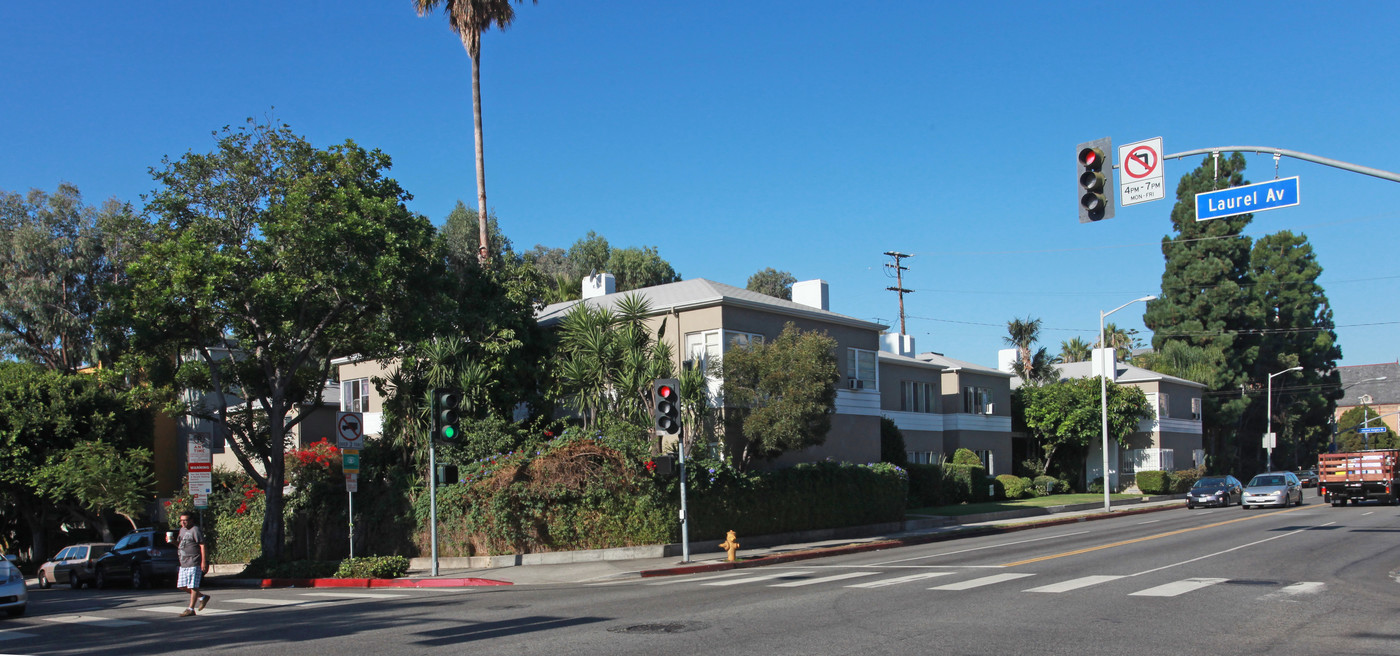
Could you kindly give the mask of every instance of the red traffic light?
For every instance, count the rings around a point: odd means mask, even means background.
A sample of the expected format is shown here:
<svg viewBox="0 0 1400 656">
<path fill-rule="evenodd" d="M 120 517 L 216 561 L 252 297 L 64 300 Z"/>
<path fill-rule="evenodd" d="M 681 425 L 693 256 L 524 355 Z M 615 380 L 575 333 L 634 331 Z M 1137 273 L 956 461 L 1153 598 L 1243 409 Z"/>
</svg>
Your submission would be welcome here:
<svg viewBox="0 0 1400 656">
<path fill-rule="evenodd" d="M 667 385 L 660 385 L 657 389 L 658 396 L 667 400 L 673 400 L 675 394 L 673 388 Z"/>
<path fill-rule="evenodd" d="M 1080 164 L 1089 169 L 1093 170 L 1097 170 L 1102 167 L 1103 159 L 1103 155 L 1097 148 L 1082 148 L 1078 156 Z"/>
</svg>

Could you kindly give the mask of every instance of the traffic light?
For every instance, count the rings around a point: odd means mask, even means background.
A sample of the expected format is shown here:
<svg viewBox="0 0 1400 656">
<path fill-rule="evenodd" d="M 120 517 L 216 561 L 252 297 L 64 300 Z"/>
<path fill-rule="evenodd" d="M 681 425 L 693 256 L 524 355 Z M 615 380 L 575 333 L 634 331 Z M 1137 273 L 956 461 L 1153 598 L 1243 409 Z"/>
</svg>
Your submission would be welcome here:
<svg viewBox="0 0 1400 656">
<path fill-rule="evenodd" d="M 1077 145 L 1077 150 L 1079 221 L 1083 223 L 1092 222 L 1114 217 L 1112 165 L 1108 159 L 1112 150 L 1111 139 L 1107 137 Z"/>
<path fill-rule="evenodd" d="M 675 379 L 657 379 L 653 385 L 653 409 L 654 427 L 658 436 L 675 436 L 681 433 L 681 424 L 679 400 L 679 381 Z"/>
<path fill-rule="evenodd" d="M 459 416 L 457 410 L 460 398 L 456 392 L 443 389 L 433 390 L 433 397 L 434 439 L 450 441 L 455 440 L 459 434 Z"/>
</svg>

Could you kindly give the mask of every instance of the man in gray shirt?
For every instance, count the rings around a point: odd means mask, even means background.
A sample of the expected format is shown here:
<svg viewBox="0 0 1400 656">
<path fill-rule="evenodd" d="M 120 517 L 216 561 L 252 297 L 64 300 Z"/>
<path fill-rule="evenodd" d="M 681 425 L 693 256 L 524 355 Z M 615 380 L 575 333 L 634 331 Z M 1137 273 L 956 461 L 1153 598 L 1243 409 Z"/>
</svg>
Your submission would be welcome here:
<svg viewBox="0 0 1400 656">
<path fill-rule="evenodd" d="M 208 571 L 207 547 L 205 537 L 193 514 L 186 512 L 179 516 L 180 529 L 177 541 L 177 551 L 179 563 L 179 569 L 177 587 L 182 590 L 188 590 L 190 594 L 189 607 L 179 617 L 194 616 L 197 609 L 202 611 L 210 600 L 209 595 L 200 593 L 199 588 L 203 574 Z"/>
</svg>

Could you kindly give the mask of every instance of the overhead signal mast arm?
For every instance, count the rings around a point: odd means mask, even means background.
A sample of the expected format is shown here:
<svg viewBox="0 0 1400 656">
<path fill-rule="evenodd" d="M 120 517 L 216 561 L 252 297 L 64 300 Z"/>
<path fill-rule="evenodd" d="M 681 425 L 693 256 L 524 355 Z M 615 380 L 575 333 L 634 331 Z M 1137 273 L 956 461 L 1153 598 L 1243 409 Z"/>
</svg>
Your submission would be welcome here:
<svg viewBox="0 0 1400 656">
<path fill-rule="evenodd" d="M 1226 146 L 1191 150 L 1165 155 L 1164 159 L 1178 159 L 1190 156 L 1226 152 L 1254 152 L 1260 154 L 1269 154 L 1289 157 L 1396 182 L 1400 182 L 1400 174 L 1292 150 L 1271 147 L 1255 146 Z"/>
</svg>

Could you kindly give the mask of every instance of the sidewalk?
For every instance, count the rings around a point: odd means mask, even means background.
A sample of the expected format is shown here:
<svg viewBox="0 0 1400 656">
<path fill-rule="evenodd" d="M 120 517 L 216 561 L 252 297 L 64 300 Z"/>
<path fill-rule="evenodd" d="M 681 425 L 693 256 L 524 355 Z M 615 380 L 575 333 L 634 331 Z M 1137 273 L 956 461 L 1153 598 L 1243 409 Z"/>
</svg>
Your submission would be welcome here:
<svg viewBox="0 0 1400 656">
<path fill-rule="evenodd" d="M 893 524 L 777 536 L 737 536 L 739 563 L 726 562 L 727 554 L 718 548 L 718 540 L 691 544 L 690 562 L 682 562 L 680 544 L 544 554 L 529 554 L 490 558 L 439 558 L 438 577 L 432 577 L 430 559 L 414 558 L 407 579 L 451 585 L 450 580 L 492 581 L 496 584 L 581 584 L 752 567 L 947 540 L 1167 510 L 1184 507 L 1183 496 L 1160 496 L 1113 502 L 1111 512 L 1104 512 L 1102 503 L 1040 508 L 957 517 L 916 518 Z M 458 583 L 454 585 L 478 585 L 482 583 Z M 811 537 L 825 532 L 829 537 Z"/>
</svg>

